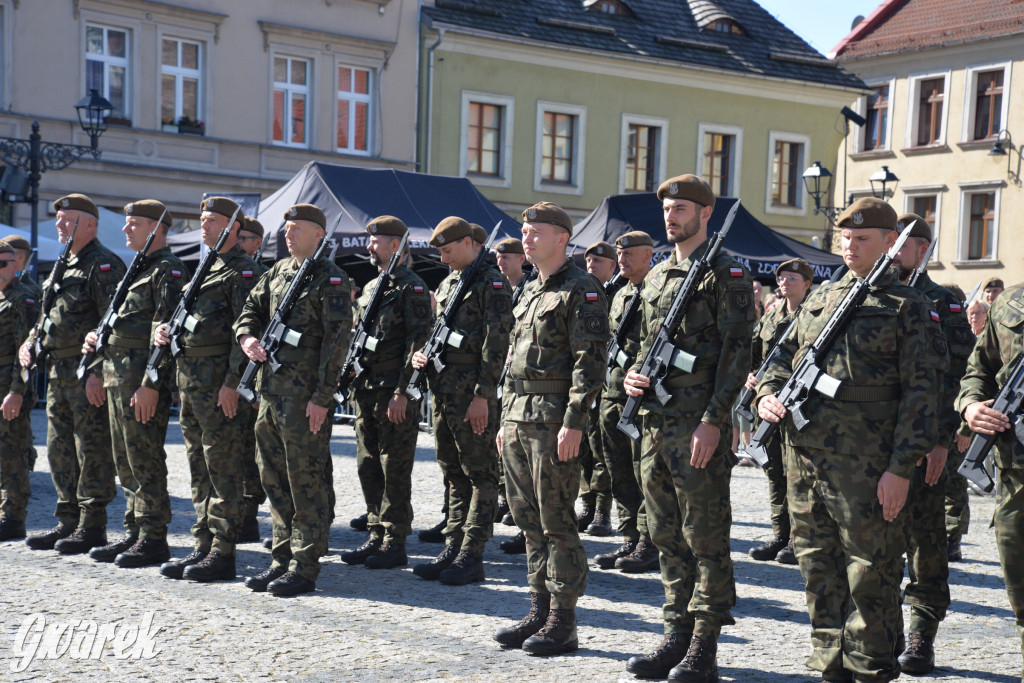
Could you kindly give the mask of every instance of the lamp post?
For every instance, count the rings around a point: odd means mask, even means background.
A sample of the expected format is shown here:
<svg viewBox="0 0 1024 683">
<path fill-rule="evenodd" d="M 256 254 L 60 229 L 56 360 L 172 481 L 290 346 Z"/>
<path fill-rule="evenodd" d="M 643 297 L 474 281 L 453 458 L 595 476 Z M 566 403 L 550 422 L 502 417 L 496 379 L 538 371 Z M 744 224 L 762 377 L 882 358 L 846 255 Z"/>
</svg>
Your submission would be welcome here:
<svg viewBox="0 0 1024 683">
<path fill-rule="evenodd" d="M 832 173 L 817 160 L 805 170 L 802 177 L 806 189 L 814 204 L 813 211 L 815 215 L 823 214 L 827 220 L 825 235 L 825 242 L 831 252 L 833 229 L 839 216 L 853 201 L 852 192 L 844 206 L 836 207 L 821 205 L 822 199 L 828 200 L 831 196 Z M 894 193 L 899 178 L 889 170 L 887 166 L 883 166 L 881 170 L 877 171 L 869 178 L 872 188 L 872 196 L 885 200 L 886 196 Z M 887 186 L 892 185 L 891 189 Z"/>
<path fill-rule="evenodd" d="M 877 171 L 868 178 L 872 188 L 872 195 L 878 199 L 886 200 L 887 195 L 894 195 L 899 178 L 888 169 L 888 167 L 883 165 L 881 170 Z M 891 190 L 886 187 L 889 183 L 893 184 Z"/>
<path fill-rule="evenodd" d="M 98 93 L 97 89 L 91 89 L 89 94 L 75 105 L 81 127 L 90 138 L 91 146 L 71 145 L 45 142 L 41 139 L 38 120 L 32 123 L 29 140 L 0 137 L 0 158 L 9 165 L 28 172 L 29 192 L 28 202 L 31 206 L 31 244 L 34 251 L 38 246 L 38 188 L 44 171 L 65 169 L 88 152 L 97 160 L 102 156 L 98 146 L 99 137 L 107 129 L 106 116 L 113 109 L 113 105 Z"/>
<path fill-rule="evenodd" d="M 1003 129 L 998 134 L 988 154 L 990 156 L 1007 156 L 1007 177 L 1019 187 L 1022 183 L 1020 174 L 1021 172 L 1022 160 L 1024 160 L 1024 151 L 1013 143 L 1010 131 Z M 1013 164 L 1014 159 L 1016 159 L 1016 169 L 1014 169 Z"/>
</svg>

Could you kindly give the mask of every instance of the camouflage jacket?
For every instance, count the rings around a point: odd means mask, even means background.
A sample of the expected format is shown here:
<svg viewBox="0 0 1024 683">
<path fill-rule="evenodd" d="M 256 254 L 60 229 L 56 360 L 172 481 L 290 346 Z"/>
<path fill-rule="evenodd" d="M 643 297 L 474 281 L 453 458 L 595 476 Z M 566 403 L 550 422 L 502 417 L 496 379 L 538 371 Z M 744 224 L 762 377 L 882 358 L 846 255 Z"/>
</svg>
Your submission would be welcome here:
<svg viewBox="0 0 1024 683">
<path fill-rule="evenodd" d="M 376 318 L 368 333 L 378 341 L 374 351 L 367 350 L 363 361 L 366 371 L 353 385 L 358 390 L 374 390 L 385 389 L 396 394 L 404 393 L 412 373 L 411 356 L 417 350 L 422 349 L 430 333 L 433 322 L 429 292 L 423 280 L 406 266 L 398 266 L 395 271 L 392 282 L 385 292 Z M 367 284 L 357 301 L 358 315 L 362 317 L 376 284 L 376 280 Z"/>
<path fill-rule="evenodd" d="M 623 383 L 628 368 L 632 366 L 635 358 L 627 355 L 622 364 L 614 362 L 610 365 L 611 371 L 606 376 L 606 380 L 602 388 L 601 397 L 624 403 L 627 397 L 624 388 Z M 609 318 L 610 340 L 616 332 L 633 296 L 637 291 L 638 287 L 628 283 L 616 291 L 610 303 Z M 640 345 L 640 310 L 633 319 L 633 324 L 626 332 L 622 346 L 623 354 L 628 349 L 637 350 Z"/>
<path fill-rule="evenodd" d="M 971 403 L 993 400 L 1005 383 L 1014 365 L 1024 351 L 1024 284 L 1017 284 L 1003 291 L 992 304 L 984 327 L 968 360 L 966 373 L 962 380 L 955 406 L 960 416 Z M 993 458 L 996 465 L 1001 468 L 1024 468 L 1024 445 L 1017 440 L 1014 430 L 1010 429 L 998 436 L 995 442 Z"/>
<path fill-rule="evenodd" d="M 789 314 L 786 302 L 782 303 L 763 315 L 754 328 L 751 350 L 751 372 L 756 373 L 767 356 L 776 345 L 793 319 L 793 315 Z"/>
<path fill-rule="evenodd" d="M 311 278 L 296 300 L 285 322 L 289 329 L 301 334 L 297 347 L 282 343 L 276 355 L 282 364 L 276 373 L 271 371 L 269 363 L 264 363 L 259 372 L 261 393 L 280 396 L 300 396 L 322 407 L 333 406 L 337 380 L 346 354 L 351 333 L 351 281 L 342 269 L 325 259 L 320 259 L 314 266 Z M 250 293 L 243 310 L 234 327 L 236 338 L 248 333 L 259 338 L 277 309 L 300 265 L 296 258 L 288 257 L 279 261 L 261 277 Z"/>
<path fill-rule="evenodd" d="M 568 261 L 542 282 L 539 277 L 528 283 L 513 311 L 515 322 L 510 341 L 511 364 L 503 388 L 502 419 L 523 422 L 559 424 L 567 428 L 582 430 L 586 428 L 590 410 L 604 381 L 609 334 L 606 299 L 600 283 L 591 275 Z M 531 390 L 527 385 L 532 382 L 552 380 L 567 387 L 565 391 Z M 523 382 L 524 395 L 516 394 L 516 381 Z"/>
<path fill-rule="evenodd" d="M 21 367 L 17 357 L 19 348 L 27 337 L 38 316 L 38 300 L 29 288 L 15 278 L 10 281 L 4 289 L 0 291 L 0 400 L 9 393 L 25 396 L 28 387 L 21 377 Z"/>
<path fill-rule="evenodd" d="M 230 249 L 219 254 L 201 286 L 191 314 L 197 321 L 193 331 L 183 330 L 180 340 L 185 350 L 176 360 L 178 388 L 187 390 L 223 386 L 235 389 L 248 360 L 237 343 L 232 326 L 242 312 L 248 296 L 258 279 L 254 263 L 237 244 Z"/>
<path fill-rule="evenodd" d="M 113 253 L 94 238 L 71 258 L 49 317 L 51 324 L 42 341 L 43 348 L 49 351 L 49 378 L 54 379 L 74 378 L 81 358 L 81 348 L 87 333 L 95 329 L 113 297 L 116 288 L 126 271 L 125 264 Z"/>
<path fill-rule="evenodd" d="M 755 315 L 752 281 L 748 271 L 729 255 L 720 252 L 700 284 L 672 340 L 676 347 L 698 357 L 692 374 L 670 366 L 664 381 L 673 398 L 664 406 L 652 397 L 644 402 L 642 411 L 695 418 L 714 426 L 725 427 L 730 426 L 732 408 L 749 373 L 751 338 Z M 675 250 L 668 259 L 656 265 L 644 280 L 639 350 L 633 349 L 635 362 L 632 370 L 639 371 L 653 338 L 669 309 L 693 262 L 704 254 L 710 242 L 706 241 L 680 264 Z"/>
<path fill-rule="evenodd" d="M 153 332 L 159 324 L 169 319 L 175 308 L 190 274 L 183 262 L 165 247 L 151 253 L 146 259 L 144 269 L 129 286 L 127 296 L 117 313 L 118 319 L 110 335 L 103 359 L 104 386 L 111 387 L 122 385 L 128 387 L 145 386 L 156 389 L 169 387 L 170 372 L 162 372 L 155 384 L 144 375 L 153 339 Z M 171 361 L 168 354 L 165 359 L 169 367 Z"/>
<path fill-rule="evenodd" d="M 493 257 L 486 257 L 485 265 L 470 285 L 452 324 L 453 330 L 462 335 L 461 345 L 456 349 L 449 345 L 444 352 L 444 359 L 448 366 L 441 375 L 437 376 L 431 363 L 427 367 L 430 391 L 437 394 L 464 394 L 496 401 L 496 385 L 506 358 L 512 321 L 511 286 L 495 265 Z M 441 283 L 436 291 L 437 313 L 439 317 L 462 273 L 453 271 Z"/>
<path fill-rule="evenodd" d="M 784 438 L 790 445 L 829 450 L 842 455 L 880 454 L 890 456 L 887 471 L 909 479 L 918 461 L 937 443 L 938 413 L 935 397 L 941 395 L 942 376 L 948 365 L 945 340 L 929 302 L 917 291 L 899 282 L 893 268 L 872 289 L 834 345 L 824 357 L 821 366 L 825 373 L 842 382 L 836 400 L 814 391 L 802 409 L 810 423 L 798 433 L 788 416 L 784 422 Z M 779 392 L 857 278 L 849 271 L 837 283 L 826 283 L 810 294 L 799 310 L 797 328 L 782 348 L 758 388 L 758 399 L 769 392 Z"/>
<path fill-rule="evenodd" d="M 40 285 L 29 275 L 22 277 L 19 270 L 18 280 L 21 284 L 26 287 L 37 302 L 41 302 L 43 293 Z"/>
</svg>

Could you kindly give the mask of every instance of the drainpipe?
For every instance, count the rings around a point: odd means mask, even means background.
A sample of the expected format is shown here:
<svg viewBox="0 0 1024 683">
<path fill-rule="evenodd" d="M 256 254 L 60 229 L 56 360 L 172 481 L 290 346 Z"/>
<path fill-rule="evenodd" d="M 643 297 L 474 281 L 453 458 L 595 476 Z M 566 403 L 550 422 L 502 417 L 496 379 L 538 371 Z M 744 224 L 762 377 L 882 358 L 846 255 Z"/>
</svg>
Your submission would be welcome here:
<svg viewBox="0 0 1024 683">
<path fill-rule="evenodd" d="M 428 48 L 427 101 L 426 122 L 426 139 L 425 162 L 421 172 L 430 173 L 430 166 L 432 143 L 432 129 L 433 95 L 434 51 L 440 46 L 444 38 L 444 28 L 439 28 L 437 40 Z"/>
</svg>

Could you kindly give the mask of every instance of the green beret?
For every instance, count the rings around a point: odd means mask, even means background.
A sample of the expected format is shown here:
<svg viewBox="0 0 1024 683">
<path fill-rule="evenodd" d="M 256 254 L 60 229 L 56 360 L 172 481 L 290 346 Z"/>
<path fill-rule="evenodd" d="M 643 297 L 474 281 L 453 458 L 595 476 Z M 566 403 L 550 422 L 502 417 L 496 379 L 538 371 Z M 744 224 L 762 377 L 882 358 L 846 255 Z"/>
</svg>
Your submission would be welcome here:
<svg viewBox="0 0 1024 683">
<path fill-rule="evenodd" d="M 383 215 L 372 220 L 365 228 L 367 232 L 372 235 L 380 235 L 396 237 L 401 237 L 409 230 L 403 221 L 396 217 L 388 215 Z"/>
<path fill-rule="evenodd" d="M 841 213 L 836 225 L 840 228 L 860 229 L 867 228 L 877 228 L 891 230 L 895 230 L 897 226 L 897 215 L 895 211 L 889 204 L 882 200 L 874 197 L 864 197 L 857 200 Z"/>
<path fill-rule="evenodd" d="M 914 225 L 910 233 L 910 237 L 919 238 L 931 242 L 933 238 L 932 231 L 926 219 L 914 213 L 907 213 L 898 217 L 897 222 L 897 230 L 902 233 L 905 228 L 913 223 Z"/>
<path fill-rule="evenodd" d="M 631 231 L 619 237 L 615 243 L 617 248 L 623 249 L 638 246 L 647 246 L 654 247 L 653 241 L 649 234 L 643 231 Z"/>
<path fill-rule="evenodd" d="M 607 242 L 603 241 L 600 241 L 593 244 L 584 251 L 584 256 L 595 256 L 615 260 L 616 256 L 615 250 L 613 246 Z"/>
<path fill-rule="evenodd" d="M 429 240 L 429 244 L 436 247 L 455 242 L 467 236 L 473 236 L 473 228 L 468 222 L 461 218 L 454 216 L 449 216 L 441 221 L 433 231 Z"/>
<path fill-rule="evenodd" d="M 225 216 L 230 219 L 235 213 L 239 209 L 239 205 L 233 200 L 229 198 L 221 196 L 209 197 L 202 201 L 200 208 L 202 212 L 210 212 Z M 236 220 L 241 223 L 241 214 Z"/>
<path fill-rule="evenodd" d="M 5 240 L 0 240 L 0 254 L 5 254 L 7 253 L 14 254 L 15 250 L 11 244 Z"/>
<path fill-rule="evenodd" d="M 323 211 L 314 205 L 306 203 L 302 203 L 291 206 L 285 213 L 283 218 L 287 221 L 291 221 L 302 220 L 311 222 L 317 225 L 322 229 L 326 230 L 326 217 Z"/>
<path fill-rule="evenodd" d="M 694 202 L 701 206 L 714 207 L 715 201 L 715 196 L 709 184 L 701 178 L 692 174 L 684 174 L 664 181 L 659 187 L 657 193 L 658 199 L 662 201 L 666 198 L 683 199 Z"/>
<path fill-rule="evenodd" d="M 472 237 L 474 241 L 482 245 L 487 242 L 489 235 L 487 231 L 481 226 L 474 223 L 469 223 L 472 230 Z"/>
<path fill-rule="evenodd" d="M 571 219 L 567 213 L 559 206 L 551 202 L 544 201 L 535 204 L 522 212 L 523 220 L 530 223 L 545 223 L 554 225 L 562 228 L 567 231 L 571 236 L 573 229 L 573 224 Z"/>
<path fill-rule="evenodd" d="M 995 287 L 996 288 L 1004 289 L 1004 283 L 1002 279 L 998 278 L 991 278 L 986 282 L 982 288 L 982 290 Z"/>
<path fill-rule="evenodd" d="M 162 224 L 170 228 L 172 221 L 172 216 L 163 203 L 156 200 L 146 199 L 127 204 L 124 208 L 125 217 L 133 216 L 147 218 L 153 220 L 161 220 Z"/>
<path fill-rule="evenodd" d="M 810 264 L 801 258 L 793 258 L 782 263 L 776 268 L 775 272 L 776 278 L 781 273 L 786 271 L 795 272 L 803 276 L 806 280 L 813 281 L 814 271 Z"/>
<path fill-rule="evenodd" d="M 525 254 L 521 240 L 514 238 L 507 238 L 498 242 L 495 248 L 496 252 L 504 254 Z"/>
<path fill-rule="evenodd" d="M 15 249 L 26 251 L 31 251 L 32 248 L 30 242 L 25 238 L 15 233 L 4 238 L 2 240 Z"/>
<path fill-rule="evenodd" d="M 240 229 L 242 230 L 258 236 L 262 238 L 265 232 L 261 223 L 255 218 L 248 216 L 244 216 L 243 224 Z"/>
<path fill-rule="evenodd" d="M 65 196 L 58 199 L 53 202 L 53 207 L 54 211 L 70 210 L 75 210 L 88 213 L 99 219 L 99 211 L 95 204 L 90 198 L 83 194 L 74 193 Z"/>
</svg>

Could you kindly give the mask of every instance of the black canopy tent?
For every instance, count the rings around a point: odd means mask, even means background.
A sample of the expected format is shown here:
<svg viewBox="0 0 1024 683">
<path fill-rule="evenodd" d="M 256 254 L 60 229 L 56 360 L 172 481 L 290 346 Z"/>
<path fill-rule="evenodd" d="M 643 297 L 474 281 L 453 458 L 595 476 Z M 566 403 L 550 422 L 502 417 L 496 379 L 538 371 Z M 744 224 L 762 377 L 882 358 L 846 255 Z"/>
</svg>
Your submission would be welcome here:
<svg viewBox="0 0 1024 683">
<path fill-rule="evenodd" d="M 842 257 L 815 248 L 776 232 L 756 219 L 741 205 L 738 210 L 732 227 L 725 241 L 724 248 L 747 267 L 756 279 L 774 279 L 774 270 L 781 262 L 796 257 L 804 258 L 815 269 L 815 282 L 827 281 L 835 267 L 842 264 Z M 579 247 L 578 254 L 595 242 L 603 240 L 612 243 L 621 235 L 634 230 L 646 231 L 653 239 L 655 246 L 655 260 L 661 260 L 673 247 L 667 242 L 661 204 L 654 192 L 607 196 L 593 212 L 576 224 L 572 244 Z M 717 199 L 708 229 L 712 234 L 721 228 L 726 215 L 737 199 L 723 196 Z"/>
</svg>

